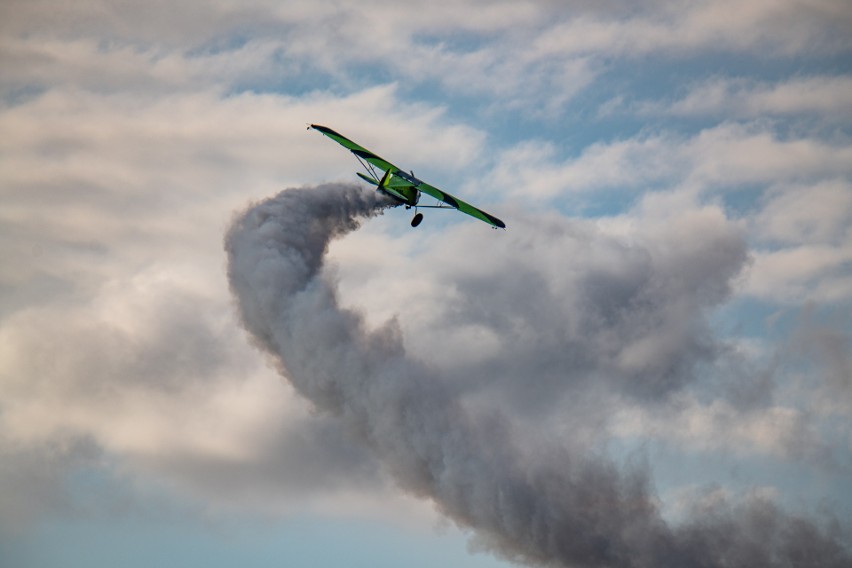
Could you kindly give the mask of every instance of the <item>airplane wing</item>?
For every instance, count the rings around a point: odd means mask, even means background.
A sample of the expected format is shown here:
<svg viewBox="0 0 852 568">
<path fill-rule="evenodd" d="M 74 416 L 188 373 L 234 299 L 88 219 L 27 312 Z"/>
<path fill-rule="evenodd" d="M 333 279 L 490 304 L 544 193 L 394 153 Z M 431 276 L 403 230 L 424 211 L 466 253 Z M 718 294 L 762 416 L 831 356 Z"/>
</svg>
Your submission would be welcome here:
<svg viewBox="0 0 852 568">
<path fill-rule="evenodd" d="M 422 181 L 410 176 L 399 168 L 358 144 L 327 127 L 313 124 L 308 127 L 317 130 L 351 151 L 357 157 L 382 170 L 395 175 L 388 182 L 394 184 L 397 176 L 402 179 L 401 183 L 407 187 L 412 187 L 437 199 L 462 212 L 487 223 L 497 228 L 505 228 L 505 223 L 499 219 L 471 205 L 466 202 Z M 370 180 L 364 176 L 361 177 L 374 184 L 377 180 Z"/>
<path fill-rule="evenodd" d="M 368 150 L 331 129 L 322 125 L 311 124 L 310 127 L 317 130 L 351 151 L 356 156 L 384 171 L 389 171 L 393 174 L 401 170 L 399 168 Z"/>
<path fill-rule="evenodd" d="M 455 208 L 460 211 L 485 222 L 497 228 L 505 228 L 505 223 L 499 219 L 471 205 L 466 202 L 424 182 L 420 182 L 416 187 L 420 191 L 429 195 Z"/>
</svg>

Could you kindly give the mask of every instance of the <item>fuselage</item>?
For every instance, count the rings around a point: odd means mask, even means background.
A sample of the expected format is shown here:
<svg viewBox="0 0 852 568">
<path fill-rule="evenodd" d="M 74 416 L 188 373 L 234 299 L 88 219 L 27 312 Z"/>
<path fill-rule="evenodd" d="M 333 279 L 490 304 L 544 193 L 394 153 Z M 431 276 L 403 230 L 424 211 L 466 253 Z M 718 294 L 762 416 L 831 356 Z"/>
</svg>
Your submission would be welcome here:
<svg viewBox="0 0 852 568">
<path fill-rule="evenodd" d="M 408 206 L 416 206 L 420 198 L 420 191 L 416 188 L 422 182 L 414 176 L 398 170 L 395 174 L 388 172 L 378 181 L 359 172 L 357 173 L 361 178 L 370 183 L 377 186 L 377 190 L 382 192 L 398 200 Z"/>
<path fill-rule="evenodd" d="M 380 191 L 387 194 L 408 206 L 415 206 L 419 200 L 420 192 L 416 190 L 416 188 L 410 186 L 406 188 L 384 188 L 386 189 L 376 188 Z"/>
</svg>

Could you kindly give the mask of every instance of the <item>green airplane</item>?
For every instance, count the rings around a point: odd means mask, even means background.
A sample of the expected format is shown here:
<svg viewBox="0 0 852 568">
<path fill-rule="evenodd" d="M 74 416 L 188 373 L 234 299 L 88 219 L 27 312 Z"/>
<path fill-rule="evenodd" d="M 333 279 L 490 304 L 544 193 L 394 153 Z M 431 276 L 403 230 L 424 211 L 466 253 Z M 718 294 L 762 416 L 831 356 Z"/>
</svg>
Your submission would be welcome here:
<svg viewBox="0 0 852 568">
<path fill-rule="evenodd" d="M 364 167 L 368 175 L 356 171 L 357 175 L 372 185 L 376 186 L 378 190 L 396 199 L 405 205 L 406 209 L 415 208 L 415 214 L 411 222 L 411 227 L 417 227 L 423 219 L 423 214 L 418 212 L 418 208 L 455 209 L 481 220 L 496 228 L 506 228 L 503 221 L 477 208 L 414 177 L 413 172 L 407 173 L 380 157 L 331 129 L 322 125 L 311 124 L 307 128 L 317 130 L 351 151 Z M 448 205 L 429 206 L 418 205 L 421 193 L 425 193 Z M 376 168 L 384 174 L 379 175 Z"/>
</svg>

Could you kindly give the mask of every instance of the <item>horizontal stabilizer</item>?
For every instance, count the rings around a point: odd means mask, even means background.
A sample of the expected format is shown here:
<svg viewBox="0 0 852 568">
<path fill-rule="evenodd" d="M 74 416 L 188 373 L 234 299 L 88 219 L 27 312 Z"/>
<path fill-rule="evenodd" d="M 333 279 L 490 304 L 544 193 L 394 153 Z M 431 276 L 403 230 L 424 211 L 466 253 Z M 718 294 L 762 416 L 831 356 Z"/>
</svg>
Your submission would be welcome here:
<svg viewBox="0 0 852 568">
<path fill-rule="evenodd" d="M 377 181 L 371 177 L 360 172 L 356 172 L 357 175 L 364 180 L 372 185 L 378 185 Z"/>
</svg>

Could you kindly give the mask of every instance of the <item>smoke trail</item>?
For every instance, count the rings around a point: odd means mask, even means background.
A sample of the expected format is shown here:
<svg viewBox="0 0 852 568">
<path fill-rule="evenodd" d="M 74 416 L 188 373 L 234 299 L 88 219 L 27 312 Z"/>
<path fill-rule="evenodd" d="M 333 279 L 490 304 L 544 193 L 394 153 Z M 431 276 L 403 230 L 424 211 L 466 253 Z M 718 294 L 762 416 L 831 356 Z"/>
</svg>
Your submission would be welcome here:
<svg viewBox="0 0 852 568">
<path fill-rule="evenodd" d="M 229 258 L 228 275 L 245 325 L 260 347 L 271 354 L 292 385 L 319 408 L 339 416 L 343 426 L 360 436 L 384 463 L 403 489 L 432 500 L 449 517 L 475 530 L 481 543 L 510 560 L 540 565 L 567 566 L 716 566 L 795 565 L 848 566 L 849 560 L 841 546 L 806 521 L 785 515 L 759 500 L 736 508 L 721 507 L 678 528 L 671 528 L 662 520 L 642 470 L 621 471 L 603 458 L 554 450 L 542 459 L 514 441 L 512 429 L 498 414 L 480 415 L 465 410 L 446 389 L 434 370 L 406 355 L 398 329 L 392 324 L 368 334 L 358 313 L 339 307 L 333 286 L 319 276 L 329 241 L 359 227 L 359 220 L 378 214 L 390 204 L 374 192 L 349 185 L 325 185 L 317 187 L 287 190 L 255 206 L 236 219 L 224 242 Z"/>
</svg>

